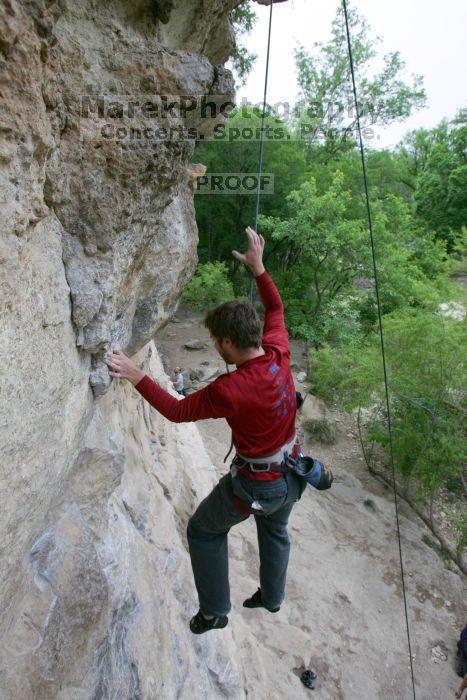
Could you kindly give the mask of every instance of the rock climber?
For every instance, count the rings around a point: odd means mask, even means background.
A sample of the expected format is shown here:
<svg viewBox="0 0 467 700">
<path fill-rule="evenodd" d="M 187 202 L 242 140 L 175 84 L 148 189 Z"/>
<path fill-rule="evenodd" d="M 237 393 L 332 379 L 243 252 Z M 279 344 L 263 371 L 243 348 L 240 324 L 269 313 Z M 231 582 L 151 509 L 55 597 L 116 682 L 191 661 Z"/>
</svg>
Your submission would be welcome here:
<svg viewBox="0 0 467 700">
<path fill-rule="evenodd" d="M 226 627 L 231 606 L 229 585 L 227 536 L 231 527 L 254 515 L 256 521 L 260 563 L 260 588 L 242 604 L 248 608 L 262 607 L 272 613 L 278 612 L 284 597 L 290 545 L 287 529 L 288 519 L 294 504 L 301 496 L 306 483 L 284 465 L 287 458 L 297 456 L 299 449 L 295 428 L 296 408 L 295 388 L 290 366 L 290 354 L 282 301 L 278 291 L 263 265 L 264 237 L 247 227 L 247 253 L 233 252 L 234 257 L 246 265 L 254 276 L 265 311 L 263 331 L 256 311 L 251 304 L 236 300 L 225 303 L 208 312 L 205 321 L 217 351 L 226 363 L 237 366 L 234 371 L 223 374 L 208 386 L 179 401 L 146 375 L 122 351 L 114 350 L 105 355 L 111 377 L 129 380 L 143 397 L 166 418 L 175 422 L 186 422 L 209 418 L 225 418 L 230 426 L 236 453 L 229 473 L 222 477 L 211 493 L 203 500 L 189 521 L 187 532 L 192 567 L 199 600 L 199 612 L 190 620 L 190 628 L 194 635 Z"/>
</svg>

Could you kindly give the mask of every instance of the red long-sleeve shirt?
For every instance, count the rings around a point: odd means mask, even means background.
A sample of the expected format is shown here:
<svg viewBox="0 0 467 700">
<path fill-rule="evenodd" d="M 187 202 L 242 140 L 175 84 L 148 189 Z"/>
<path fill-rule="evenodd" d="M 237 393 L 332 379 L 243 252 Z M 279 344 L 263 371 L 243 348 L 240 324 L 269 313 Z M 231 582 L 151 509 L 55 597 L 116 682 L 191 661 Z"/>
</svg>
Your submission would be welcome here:
<svg viewBox="0 0 467 700">
<path fill-rule="evenodd" d="M 271 455 L 292 439 L 295 431 L 296 401 L 294 383 L 290 368 L 290 355 L 287 331 L 285 327 L 282 301 L 278 291 L 269 275 L 265 272 L 255 278 L 265 311 L 265 317 L 261 344 L 266 353 L 262 356 L 246 361 L 234 371 L 221 375 L 208 386 L 187 396 L 184 400 L 178 400 L 146 375 L 135 387 L 143 397 L 164 416 L 174 422 L 186 422 L 209 418 L 225 418 L 232 429 L 233 442 L 240 455 L 254 458 Z M 263 473 L 262 478 L 276 478 L 280 473 Z"/>
</svg>

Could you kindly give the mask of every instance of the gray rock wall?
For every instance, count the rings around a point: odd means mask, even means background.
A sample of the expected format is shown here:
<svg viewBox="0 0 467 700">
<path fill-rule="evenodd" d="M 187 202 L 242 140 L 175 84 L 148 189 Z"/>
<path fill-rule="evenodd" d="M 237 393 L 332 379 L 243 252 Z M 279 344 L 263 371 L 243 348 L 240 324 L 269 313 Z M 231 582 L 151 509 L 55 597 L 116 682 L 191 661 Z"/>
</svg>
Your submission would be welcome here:
<svg viewBox="0 0 467 700">
<path fill-rule="evenodd" d="M 185 624 L 197 607 L 183 532 L 189 513 L 213 479 L 208 459 L 194 427 L 168 425 L 127 387 L 111 386 L 101 358 L 106 348 L 118 345 L 132 354 L 140 350 L 139 360 L 164 379 L 151 338 L 176 307 L 179 293 L 195 268 L 197 239 L 192 190 L 186 177 L 194 142 L 184 139 L 134 141 L 102 137 L 95 112 L 83 119 L 82 98 L 87 94 L 93 109 L 102 95 L 123 101 L 157 95 L 222 95 L 231 100 L 232 78 L 222 66 L 233 44 L 228 15 L 236 0 L 79 1 L 2 0 L 0 11 L 0 197 L 0 485 L 3 503 L 0 512 L 0 698 L 7 700 L 204 697 L 241 697 L 228 634 L 217 648 L 208 640 L 192 640 Z M 196 126 L 208 133 L 216 124 L 191 113 L 162 120 L 139 113 L 131 122 L 132 128 Z"/>
<path fill-rule="evenodd" d="M 0 674 L 0 698 L 16 700 L 135 698 L 242 698 L 233 642 L 229 631 L 219 639 L 193 637 L 186 624 L 197 606 L 185 540 L 186 522 L 195 505 L 213 484 L 216 478 L 195 425 L 169 424 L 136 394 L 130 384 L 115 385 L 96 403 L 89 426 L 83 433 L 75 462 L 49 504 L 48 514 L 34 528 L 26 510 L 22 511 L 26 550 L 19 563 L 16 586 L 2 602 Z M 141 365 L 164 384 L 164 374 L 153 343 L 136 356 Z M 24 505 L 16 499 L 18 509 Z"/>
</svg>

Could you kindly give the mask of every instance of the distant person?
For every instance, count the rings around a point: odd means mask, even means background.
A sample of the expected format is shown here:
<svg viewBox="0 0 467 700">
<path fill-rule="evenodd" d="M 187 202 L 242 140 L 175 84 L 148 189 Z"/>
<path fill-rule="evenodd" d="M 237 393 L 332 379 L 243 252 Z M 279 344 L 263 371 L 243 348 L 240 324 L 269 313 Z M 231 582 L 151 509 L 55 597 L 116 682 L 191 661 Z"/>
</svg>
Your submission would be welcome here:
<svg viewBox="0 0 467 700">
<path fill-rule="evenodd" d="M 458 650 L 458 667 L 457 672 L 463 679 L 455 693 L 456 698 L 461 698 L 464 690 L 467 688 L 467 623 L 461 633 L 460 638 L 457 644 Z"/>
<path fill-rule="evenodd" d="M 181 395 L 186 396 L 186 391 L 184 387 L 184 378 L 180 367 L 175 367 L 173 372 L 170 378 L 171 383 L 172 381 L 173 386 L 177 393 Z"/>
</svg>

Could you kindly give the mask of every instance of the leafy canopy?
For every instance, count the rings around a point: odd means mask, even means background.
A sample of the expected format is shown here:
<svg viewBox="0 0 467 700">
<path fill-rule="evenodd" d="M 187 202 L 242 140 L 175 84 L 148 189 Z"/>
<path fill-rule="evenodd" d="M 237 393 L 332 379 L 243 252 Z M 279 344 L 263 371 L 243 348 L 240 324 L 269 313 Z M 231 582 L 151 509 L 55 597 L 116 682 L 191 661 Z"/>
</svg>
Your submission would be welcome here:
<svg viewBox="0 0 467 700">
<path fill-rule="evenodd" d="M 238 271 L 238 262 L 232 259 L 231 251 L 238 248 L 244 240 L 244 229 L 254 221 L 256 202 L 256 189 L 250 193 L 235 192 L 228 194 L 195 194 L 195 204 L 200 240 L 198 252 L 201 262 L 209 260 L 223 260 L 234 274 Z M 251 173 L 257 175 L 258 170 L 259 136 L 261 125 L 261 111 L 247 105 L 231 113 L 225 133 L 216 139 L 205 143 L 197 148 L 195 158 L 206 164 L 208 174 L 216 173 L 239 174 Z M 289 133 L 286 125 L 269 113 L 264 122 L 270 136 L 266 138 L 262 173 L 273 173 L 273 194 L 261 193 L 260 198 L 260 211 L 267 215 L 277 215 L 283 210 L 286 196 L 306 178 L 305 159 L 299 142 L 287 140 Z"/>
<path fill-rule="evenodd" d="M 302 101 L 308 107 L 301 119 L 301 129 L 306 124 L 309 128 L 309 142 L 324 144 L 327 158 L 334 159 L 353 146 L 355 141 L 356 117 L 352 89 L 346 31 L 342 10 L 339 6 L 332 24 L 331 40 L 326 44 L 316 42 L 311 53 L 302 46 L 296 48 L 295 56 Z M 378 53 L 376 47 L 381 41 L 381 37 L 371 38 L 369 24 L 352 6 L 349 10 L 349 20 L 354 68 L 358 91 L 360 120 L 363 127 L 378 124 L 388 124 L 408 117 L 413 110 L 424 106 L 426 99 L 422 76 L 412 76 L 411 81 L 404 81 L 403 74 L 405 65 L 398 51 L 383 56 L 383 66 L 378 72 L 371 70 Z"/>
<path fill-rule="evenodd" d="M 407 479 L 416 478 L 428 496 L 461 476 L 466 455 L 466 442 L 461 428 L 465 420 L 464 392 L 466 380 L 465 363 L 459 348 L 466 346 L 466 324 L 423 309 L 405 310 L 384 317 L 385 346 L 388 371 L 393 439 L 397 467 Z M 389 457 L 389 445 L 386 421 L 385 393 L 379 339 L 377 333 L 369 337 L 366 344 L 350 344 L 340 349 L 328 347 L 314 352 L 312 358 L 312 374 L 313 390 L 328 401 L 339 399 L 349 409 L 371 409 L 372 417 L 368 423 L 369 438 L 378 443 Z"/>
<path fill-rule="evenodd" d="M 243 43 L 243 37 L 251 31 L 256 23 L 258 18 L 248 1 L 242 2 L 233 9 L 231 15 L 231 20 L 235 35 L 235 47 L 231 58 L 233 69 L 237 76 L 237 87 L 241 87 L 245 82 L 255 63 L 258 55 L 249 51 Z"/>
<path fill-rule="evenodd" d="M 223 262 L 209 262 L 203 265 L 199 265 L 194 276 L 187 285 L 182 294 L 182 301 L 188 308 L 198 311 L 206 310 L 207 308 L 221 304 L 234 298 L 234 292 L 232 284 L 228 278 L 227 268 Z"/>
<path fill-rule="evenodd" d="M 292 321 L 292 332 L 309 340 L 317 340 L 322 329 L 322 312 L 328 304 L 350 287 L 351 281 L 359 275 L 368 253 L 367 233 L 361 221 L 352 219 L 349 215 L 351 196 L 343 186 L 343 174 L 337 170 L 328 191 L 318 195 L 316 181 L 312 178 L 287 197 L 288 214 L 287 218 L 261 217 L 262 229 L 271 235 L 272 240 L 282 243 L 281 260 L 282 271 L 290 273 L 283 276 L 284 304 L 287 312 Z"/>
</svg>

